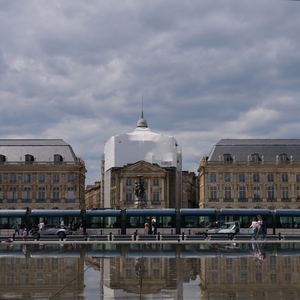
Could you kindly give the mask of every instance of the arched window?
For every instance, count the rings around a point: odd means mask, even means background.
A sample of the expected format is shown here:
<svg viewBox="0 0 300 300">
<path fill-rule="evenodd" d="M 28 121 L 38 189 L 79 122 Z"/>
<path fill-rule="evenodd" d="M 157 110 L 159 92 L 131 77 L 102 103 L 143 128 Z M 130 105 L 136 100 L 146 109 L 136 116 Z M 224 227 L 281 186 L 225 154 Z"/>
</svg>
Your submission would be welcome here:
<svg viewBox="0 0 300 300">
<path fill-rule="evenodd" d="M 63 160 L 63 157 L 61 155 L 57 154 L 55 154 L 54 157 L 54 164 L 61 164 Z"/>
<path fill-rule="evenodd" d="M 279 161 L 282 163 L 288 162 L 289 160 L 288 156 L 286 155 L 288 154 L 282 153 L 284 154 L 280 154 L 279 157 Z"/>
<path fill-rule="evenodd" d="M 255 164 L 260 162 L 261 161 L 261 157 L 260 159 L 259 154 L 255 153 L 251 155 L 252 159 L 252 162 Z"/>
<path fill-rule="evenodd" d="M 224 163 L 224 164 L 228 164 L 232 163 L 233 160 L 231 154 L 230 154 L 227 153 L 223 155 Z"/>
<path fill-rule="evenodd" d="M 30 154 L 26 154 L 25 157 L 25 164 L 32 164 L 34 161 L 34 156 Z"/>
</svg>

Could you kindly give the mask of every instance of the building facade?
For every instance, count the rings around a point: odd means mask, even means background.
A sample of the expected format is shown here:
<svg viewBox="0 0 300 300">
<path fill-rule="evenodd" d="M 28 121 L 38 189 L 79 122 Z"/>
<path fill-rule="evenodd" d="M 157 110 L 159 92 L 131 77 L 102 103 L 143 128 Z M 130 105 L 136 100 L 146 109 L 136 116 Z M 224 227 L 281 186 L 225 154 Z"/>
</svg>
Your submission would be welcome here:
<svg viewBox="0 0 300 300">
<path fill-rule="evenodd" d="M 141 161 L 134 164 L 125 166 L 122 168 L 113 168 L 111 171 L 111 207 L 114 209 L 126 209 L 135 207 L 138 208 L 164 208 L 175 207 L 175 203 L 174 199 L 176 198 L 175 191 L 169 187 L 175 185 L 176 175 L 176 171 L 173 167 L 168 169 L 159 167 L 158 165 L 147 163 L 149 162 Z M 141 178 L 143 182 L 145 190 L 145 198 L 143 201 L 139 202 L 135 195 L 135 188 L 136 184 Z"/>
<path fill-rule="evenodd" d="M 101 207 L 101 182 L 99 181 L 97 181 L 93 184 L 95 185 L 89 185 L 86 187 L 85 194 L 85 209 L 96 209 Z"/>
<path fill-rule="evenodd" d="M 208 157 L 202 157 L 198 170 L 199 174 L 199 208 L 239 208 L 282 209 L 300 209 L 300 140 L 296 139 L 229 139 L 227 140 L 220 140 L 213 148 Z"/>
<path fill-rule="evenodd" d="M 86 169 L 84 160 L 76 156 L 71 146 L 61 139 L 3 139 L 0 142 L 0 197 L 1 209 L 81 209 L 85 207 L 85 177 Z"/>
</svg>

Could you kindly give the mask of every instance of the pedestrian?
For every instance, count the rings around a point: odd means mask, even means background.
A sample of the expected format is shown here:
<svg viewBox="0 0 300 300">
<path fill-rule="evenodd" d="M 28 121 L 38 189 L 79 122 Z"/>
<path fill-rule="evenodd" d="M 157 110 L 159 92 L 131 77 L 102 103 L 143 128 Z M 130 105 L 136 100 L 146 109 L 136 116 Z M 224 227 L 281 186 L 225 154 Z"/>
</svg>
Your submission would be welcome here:
<svg viewBox="0 0 300 300">
<path fill-rule="evenodd" d="M 39 227 L 39 231 L 40 230 L 44 229 L 44 225 L 45 225 L 43 221 L 41 221 L 38 226 Z"/>
<path fill-rule="evenodd" d="M 27 234 L 27 230 L 28 229 L 24 228 L 22 238 L 23 241 L 26 241 Z"/>
<path fill-rule="evenodd" d="M 145 223 L 144 232 L 145 235 L 149 234 L 149 224 L 147 223 Z"/>
<path fill-rule="evenodd" d="M 255 240 L 257 235 L 258 226 L 259 226 L 257 218 L 257 216 L 254 216 L 251 224 L 249 228 L 252 228 L 252 236 L 251 234 L 252 240 Z"/>
<path fill-rule="evenodd" d="M 156 234 L 156 227 L 154 222 L 152 221 L 151 225 L 151 229 L 150 234 Z"/>
<path fill-rule="evenodd" d="M 262 217 L 263 216 L 259 215 L 257 217 L 258 229 L 257 227 L 256 239 L 258 239 L 261 234 L 263 240 L 264 239 L 266 238 L 265 231 L 265 225 L 262 219 Z"/>
<path fill-rule="evenodd" d="M 20 236 L 19 229 L 20 229 L 20 225 L 19 225 L 18 221 L 16 221 L 14 227 L 15 231 L 14 233 L 16 236 L 17 232 L 19 237 Z"/>
</svg>

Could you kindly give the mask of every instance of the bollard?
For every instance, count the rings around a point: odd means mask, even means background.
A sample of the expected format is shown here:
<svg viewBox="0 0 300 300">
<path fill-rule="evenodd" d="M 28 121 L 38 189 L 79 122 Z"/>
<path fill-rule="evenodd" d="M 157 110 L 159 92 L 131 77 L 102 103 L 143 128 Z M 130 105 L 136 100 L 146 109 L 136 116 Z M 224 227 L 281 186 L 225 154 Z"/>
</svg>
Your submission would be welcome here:
<svg viewBox="0 0 300 300">
<path fill-rule="evenodd" d="M 110 231 L 109 236 L 109 241 L 112 241 L 112 233 Z"/>
<path fill-rule="evenodd" d="M 135 242 L 137 238 L 137 232 L 135 230 L 134 234 L 134 238 L 133 236 Z"/>
<path fill-rule="evenodd" d="M 173 235 L 173 229 L 171 229 L 171 235 Z"/>
<path fill-rule="evenodd" d="M 88 235 L 89 234 L 85 233 L 84 238 L 85 241 L 89 240 L 88 239 Z"/>
<path fill-rule="evenodd" d="M 182 242 L 184 239 L 184 232 L 182 232 Z"/>
<path fill-rule="evenodd" d="M 103 230 L 100 230 L 100 235 L 104 234 L 103 233 Z"/>
<path fill-rule="evenodd" d="M 282 237 L 281 238 L 281 233 L 279 231 L 278 238 L 280 241 Z"/>
<path fill-rule="evenodd" d="M 189 228 L 189 235 L 191 235 L 191 230 Z"/>
<path fill-rule="evenodd" d="M 160 241 L 160 232 L 158 232 L 158 236 L 157 237 L 158 241 Z"/>
<path fill-rule="evenodd" d="M 14 242 L 15 240 L 15 232 L 12 236 L 13 240 Z"/>
</svg>

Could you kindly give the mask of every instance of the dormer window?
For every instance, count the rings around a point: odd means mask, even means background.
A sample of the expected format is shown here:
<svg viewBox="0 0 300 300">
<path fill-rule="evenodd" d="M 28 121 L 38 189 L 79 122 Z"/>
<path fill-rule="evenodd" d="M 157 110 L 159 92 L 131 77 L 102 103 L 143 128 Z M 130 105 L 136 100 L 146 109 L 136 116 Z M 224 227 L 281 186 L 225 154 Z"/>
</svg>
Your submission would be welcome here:
<svg viewBox="0 0 300 300">
<path fill-rule="evenodd" d="M 261 160 L 259 156 L 259 154 L 255 154 L 257 153 L 251 155 L 252 159 L 252 162 L 255 164 L 259 163 Z"/>
<path fill-rule="evenodd" d="M 223 155 L 224 163 L 225 164 L 231 164 L 233 160 L 231 155 L 229 154 L 225 154 Z"/>
<path fill-rule="evenodd" d="M 1 154 L 0 157 L 0 164 L 2 164 L 6 161 L 6 157 L 5 156 Z"/>
<path fill-rule="evenodd" d="M 288 162 L 289 160 L 287 154 L 280 154 L 279 157 L 279 161 L 282 163 Z"/>
<path fill-rule="evenodd" d="M 61 164 L 63 160 L 63 157 L 61 155 L 57 154 L 55 154 L 54 157 L 54 164 Z"/>
<path fill-rule="evenodd" d="M 26 154 L 25 157 L 25 164 L 32 164 L 34 161 L 34 156 L 30 154 Z"/>
</svg>

